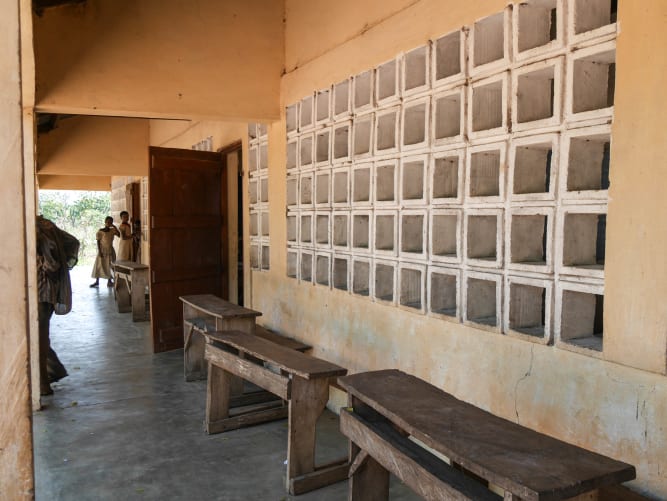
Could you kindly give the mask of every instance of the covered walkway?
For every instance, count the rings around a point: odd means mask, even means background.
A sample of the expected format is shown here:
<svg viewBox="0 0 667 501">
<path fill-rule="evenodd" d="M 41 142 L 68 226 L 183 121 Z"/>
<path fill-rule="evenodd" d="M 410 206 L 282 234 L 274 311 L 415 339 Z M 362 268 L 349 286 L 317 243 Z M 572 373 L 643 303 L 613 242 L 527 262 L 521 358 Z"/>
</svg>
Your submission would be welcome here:
<svg viewBox="0 0 667 501">
<path fill-rule="evenodd" d="M 202 432 L 206 386 L 205 381 L 185 383 L 182 376 L 182 351 L 152 355 L 148 322 L 132 324 L 130 314 L 117 313 L 111 289 L 102 280 L 99 289 L 89 289 L 89 267 L 77 267 L 73 272 L 73 310 L 68 316 L 54 317 L 51 324 L 52 344 L 71 375 L 54 385 L 55 395 L 44 399 L 48 407 L 34 415 L 36 498 L 42 500 L 193 499 L 246 500 L 273 500 L 290 499 L 283 487 L 284 462 L 286 455 L 287 429 L 285 420 L 211 436 Z M 338 417 L 327 411 L 318 424 L 318 456 L 321 462 L 345 454 L 347 443 L 338 432 Z M 346 499 L 348 485 L 344 482 L 297 497 L 302 501 Z M 412 494 L 400 484 L 395 484 L 392 499 L 413 499 Z"/>
</svg>

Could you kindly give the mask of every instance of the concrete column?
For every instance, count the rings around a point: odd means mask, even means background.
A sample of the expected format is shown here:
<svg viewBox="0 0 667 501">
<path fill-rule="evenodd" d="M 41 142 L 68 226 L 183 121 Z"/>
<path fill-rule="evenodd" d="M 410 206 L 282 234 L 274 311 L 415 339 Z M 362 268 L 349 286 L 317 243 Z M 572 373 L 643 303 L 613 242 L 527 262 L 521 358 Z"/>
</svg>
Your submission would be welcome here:
<svg viewBox="0 0 667 501">
<path fill-rule="evenodd" d="M 0 212 L 3 218 L 4 235 L 0 242 L 0 254 L 2 258 L 0 274 L 0 387 L 0 496 L 4 499 L 31 499 L 33 495 L 33 468 L 29 366 L 27 278 L 26 234 L 23 158 L 19 0 L 0 0 L 0 33 L 5 34 L 0 49 L 0 175 L 3 181 L 0 185 Z"/>
</svg>

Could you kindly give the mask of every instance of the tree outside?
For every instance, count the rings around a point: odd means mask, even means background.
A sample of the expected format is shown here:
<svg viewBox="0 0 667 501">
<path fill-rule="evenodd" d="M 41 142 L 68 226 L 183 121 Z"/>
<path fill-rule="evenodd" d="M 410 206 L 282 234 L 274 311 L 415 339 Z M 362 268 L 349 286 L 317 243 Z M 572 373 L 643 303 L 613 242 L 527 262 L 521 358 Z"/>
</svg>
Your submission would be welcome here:
<svg viewBox="0 0 667 501">
<path fill-rule="evenodd" d="M 97 254 L 97 248 L 95 237 L 97 230 L 104 226 L 104 218 L 111 214 L 110 192 L 49 190 L 40 190 L 38 213 L 50 220 L 63 230 L 73 235 L 80 241 L 79 264 L 92 265 Z"/>
</svg>

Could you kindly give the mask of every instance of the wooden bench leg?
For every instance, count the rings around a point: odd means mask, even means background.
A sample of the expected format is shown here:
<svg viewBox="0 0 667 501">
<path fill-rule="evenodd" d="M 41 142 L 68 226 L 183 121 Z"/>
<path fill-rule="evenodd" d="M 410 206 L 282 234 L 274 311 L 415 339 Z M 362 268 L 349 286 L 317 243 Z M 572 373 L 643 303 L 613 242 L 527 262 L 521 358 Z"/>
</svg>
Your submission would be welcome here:
<svg viewBox="0 0 667 501">
<path fill-rule="evenodd" d="M 133 322 L 146 321 L 145 300 L 145 291 L 146 283 L 142 276 L 135 276 L 133 280 L 131 292 L 132 308 Z"/>
<path fill-rule="evenodd" d="M 358 465 L 351 477 L 349 483 L 349 493 L 348 497 L 349 501 L 385 501 L 389 499 L 389 481 L 390 477 L 389 472 L 374 459 L 370 455 L 366 455 L 362 464 Z M 364 452 L 355 444 L 350 441 L 350 460 L 354 465 L 355 459 Z"/>
<path fill-rule="evenodd" d="M 132 307 L 130 299 L 130 293 L 126 279 L 118 274 L 116 274 L 116 279 L 114 284 L 114 288 L 116 297 L 117 305 L 119 313 L 126 313 L 132 311 Z"/>
<path fill-rule="evenodd" d="M 206 401 L 206 419 L 205 424 L 206 432 L 209 433 L 215 432 L 210 428 L 212 424 L 229 417 L 229 407 L 231 395 L 231 388 L 232 374 L 210 363 L 209 362 L 208 367 L 207 394 Z"/>
<path fill-rule="evenodd" d="M 324 465 L 315 466 L 315 457 L 316 425 L 319 417 L 323 412 L 329 397 L 329 379 L 306 380 L 294 375 L 291 380 L 291 390 L 289 404 L 289 419 L 288 460 L 286 481 L 288 492 L 293 495 L 298 495 L 347 479 L 349 467 L 347 457 L 341 458 Z"/>
</svg>

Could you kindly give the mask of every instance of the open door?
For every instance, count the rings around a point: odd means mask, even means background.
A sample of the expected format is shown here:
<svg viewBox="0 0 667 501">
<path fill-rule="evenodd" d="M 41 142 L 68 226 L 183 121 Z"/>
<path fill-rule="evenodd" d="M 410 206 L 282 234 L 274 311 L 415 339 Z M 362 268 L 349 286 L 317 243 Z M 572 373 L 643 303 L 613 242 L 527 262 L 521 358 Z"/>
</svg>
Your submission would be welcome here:
<svg viewBox="0 0 667 501">
<path fill-rule="evenodd" d="M 226 251 L 227 247 L 227 178 L 220 153 L 151 147 L 149 182 L 150 224 L 151 318 L 154 352 L 162 352 L 183 347 L 182 306 L 178 296 L 192 294 L 214 294 L 227 299 Z"/>
</svg>

